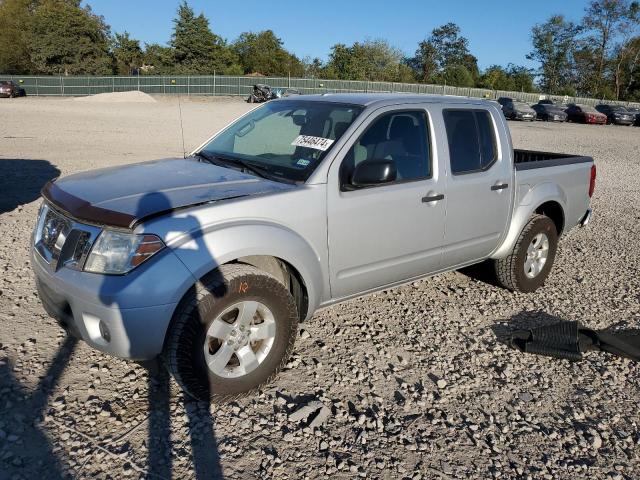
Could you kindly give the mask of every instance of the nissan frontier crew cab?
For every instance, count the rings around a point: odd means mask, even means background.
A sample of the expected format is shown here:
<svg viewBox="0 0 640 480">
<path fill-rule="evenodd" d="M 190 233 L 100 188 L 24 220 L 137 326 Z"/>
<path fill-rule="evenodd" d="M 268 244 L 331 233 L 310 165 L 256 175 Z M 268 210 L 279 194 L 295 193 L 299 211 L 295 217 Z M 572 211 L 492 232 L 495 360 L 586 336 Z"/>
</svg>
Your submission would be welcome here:
<svg viewBox="0 0 640 480">
<path fill-rule="evenodd" d="M 387 94 L 327 94 L 274 100 L 245 114 L 196 149 L 189 158 L 171 158 L 75 174 L 47 183 L 33 238 L 32 259 L 39 295 L 46 310 L 67 330 L 103 352 L 120 357 L 141 360 L 160 356 L 181 387 L 193 397 L 222 401 L 242 395 L 267 383 L 286 362 L 293 348 L 298 322 L 310 318 L 318 308 L 446 271 L 489 260 L 501 285 L 513 291 L 532 292 L 541 286 L 551 271 L 560 235 L 590 219 L 589 206 L 595 183 L 595 165 L 591 157 L 514 150 L 504 116 L 496 102 L 460 97 Z"/>
</svg>

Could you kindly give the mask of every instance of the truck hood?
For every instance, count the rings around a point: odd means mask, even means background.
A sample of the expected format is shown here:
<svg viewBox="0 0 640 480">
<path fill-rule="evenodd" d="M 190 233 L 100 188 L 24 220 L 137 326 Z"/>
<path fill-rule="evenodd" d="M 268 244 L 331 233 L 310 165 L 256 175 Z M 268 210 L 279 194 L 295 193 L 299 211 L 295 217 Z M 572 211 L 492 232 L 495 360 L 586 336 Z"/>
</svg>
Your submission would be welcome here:
<svg viewBox="0 0 640 480">
<path fill-rule="evenodd" d="M 201 204 L 229 199 L 270 193 L 294 189 L 295 185 L 264 179 L 232 169 L 201 162 L 194 158 L 172 158 L 78 173 L 50 182 L 42 190 L 43 197 L 57 208 L 80 221 L 131 229 L 146 219 L 179 209 Z"/>
</svg>

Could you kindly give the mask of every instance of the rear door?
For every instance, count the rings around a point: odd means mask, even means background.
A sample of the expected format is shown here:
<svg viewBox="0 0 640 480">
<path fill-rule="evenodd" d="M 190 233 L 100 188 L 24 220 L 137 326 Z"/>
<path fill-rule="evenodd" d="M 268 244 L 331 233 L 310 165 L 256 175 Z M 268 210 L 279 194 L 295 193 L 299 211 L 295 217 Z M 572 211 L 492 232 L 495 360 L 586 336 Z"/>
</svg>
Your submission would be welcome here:
<svg viewBox="0 0 640 480">
<path fill-rule="evenodd" d="M 441 264 L 441 249 L 444 238 L 445 205 L 444 196 L 445 179 L 438 165 L 437 151 L 433 143 L 433 132 L 428 110 L 413 105 L 401 110 L 398 106 L 380 109 L 363 123 L 354 134 L 352 144 L 341 152 L 331 166 L 328 178 L 328 236 L 331 291 L 333 298 L 340 298 L 402 281 L 438 270 Z M 364 162 L 382 159 L 394 161 L 399 175 L 395 182 L 366 188 L 354 188 L 349 181 L 356 166 Z"/>
<path fill-rule="evenodd" d="M 487 257 L 498 245 L 507 227 L 510 217 L 513 188 L 513 171 L 511 158 L 510 143 L 506 135 L 506 126 L 491 110 L 479 106 L 470 108 L 444 108 L 442 112 L 448 148 L 447 205 L 447 216 L 445 224 L 445 244 L 443 256 L 443 266 L 451 267 Z M 501 126 L 502 130 L 498 130 L 497 125 Z"/>
</svg>

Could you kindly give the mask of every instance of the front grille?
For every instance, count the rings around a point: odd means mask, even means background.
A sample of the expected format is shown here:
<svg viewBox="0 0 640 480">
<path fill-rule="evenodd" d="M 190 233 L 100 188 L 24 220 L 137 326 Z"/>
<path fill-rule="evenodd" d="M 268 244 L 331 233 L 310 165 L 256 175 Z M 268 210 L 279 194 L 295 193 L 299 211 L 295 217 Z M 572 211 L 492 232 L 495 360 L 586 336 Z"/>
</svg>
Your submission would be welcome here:
<svg viewBox="0 0 640 480">
<path fill-rule="evenodd" d="M 58 214 L 53 210 L 48 208 L 45 215 L 43 226 L 41 233 L 42 245 L 50 254 L 53 253 L 56 242 L 68 234 L 70 230 L 71 221 Z"/>
<path fill-rule="evenodd" d="M 47 204 L 43 203 L 39 215 L 34 238 L 34 246 L 36 251 L 50 266 L 53 272 L 64 266 L 81 270 L 92 245 L 100 231 L 98 227 L 78 223 L 55 210 Z"/>
</svg>

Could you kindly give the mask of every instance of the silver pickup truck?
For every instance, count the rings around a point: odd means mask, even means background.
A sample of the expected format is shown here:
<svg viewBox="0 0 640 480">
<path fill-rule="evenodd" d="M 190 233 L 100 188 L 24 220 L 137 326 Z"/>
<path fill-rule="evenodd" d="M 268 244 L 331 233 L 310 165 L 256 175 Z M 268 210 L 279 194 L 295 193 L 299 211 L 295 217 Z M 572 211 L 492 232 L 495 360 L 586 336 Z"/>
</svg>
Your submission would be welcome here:
<svg viewBox="0 0 640 480">
<path fill-rule="evenodd" d="M 33 237 L 32 262 L 43 306 L 63 327 L 101 351 L 123 358 L 150 359 L 160 356 L 183 389 L 194 397 L 222 401 L 244 394 L 268 382 L 286 362 L 292 351 L 299 321 L 311 318 L 316 310 L 341 301 L 490 259 L 498 282 L 512 291 L 532 292 L 542 285 L 552 269 L 560 235 L 590 219 L 589 201 L 595 187 L 595 165 L 591 157 L 513 150 L 507 125 L 497 103 L 469 98 L 380 94 L 327 94 L 276 100 L 251 111 L 203 143 L 189 158 L 172 158 L 75 174 L 47 184 Z"/>
</svg>

